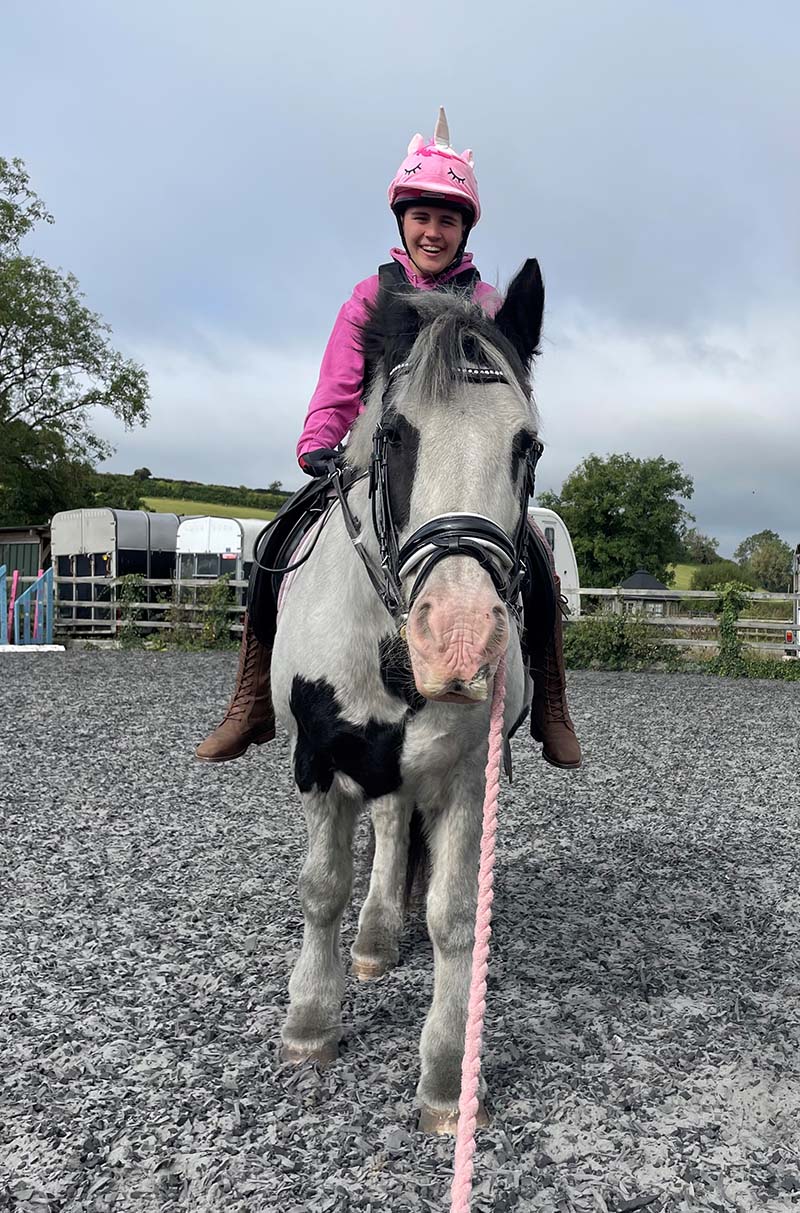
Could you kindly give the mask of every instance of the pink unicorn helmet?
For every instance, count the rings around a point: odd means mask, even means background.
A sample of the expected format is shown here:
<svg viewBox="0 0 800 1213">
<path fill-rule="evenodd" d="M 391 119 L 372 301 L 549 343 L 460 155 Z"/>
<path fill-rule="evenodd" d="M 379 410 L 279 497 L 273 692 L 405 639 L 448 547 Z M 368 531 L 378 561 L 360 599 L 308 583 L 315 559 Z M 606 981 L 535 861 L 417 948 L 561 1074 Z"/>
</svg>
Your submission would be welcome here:
<svg viewBox="0 0 800 1213">
<path fill-rule="evenodd" d="M 472 150 L 468 149 L 459 154 L 450 144 L 449 130 L 444 108 L 440 108 L 433 139 L 426 143 L 421 134 L 416 134 L 409 145 L 407 153 L 388 189 L 389 205 L 401 222 L 402 213 L 409 204 L 420 201 L 449 205 L 466 212 L 468 230 L 478 222 L 481 212 L 477 183 L 474 175 Z"/>
</svg>

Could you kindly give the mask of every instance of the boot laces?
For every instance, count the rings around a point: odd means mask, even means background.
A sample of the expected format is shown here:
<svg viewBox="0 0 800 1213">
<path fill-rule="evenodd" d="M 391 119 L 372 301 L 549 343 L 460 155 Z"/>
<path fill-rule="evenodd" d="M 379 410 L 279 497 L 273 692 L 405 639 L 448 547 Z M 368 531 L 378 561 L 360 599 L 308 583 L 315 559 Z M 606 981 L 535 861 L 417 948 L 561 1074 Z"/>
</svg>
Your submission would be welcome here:
<svg viewBox="0 0 800 1213">
<path fill-rule="evenodd" d="M 548 676 L 545 683 L 545 693 L 548 705 L 549 713 L 551 720 L 566 724 L 568 723 L 568 717 L 565 699 L 563 692 L 560 686 L 550 681 Z"/>
<path fill-rule="evenodd" d="M 249 705 L 253 683 L 255 679 L 258 656 L 257 648 L 255 643 L 246 643 L 242 666 L 236 689 L 225 716 L 225 720 L 244 716 Z"/>
<path fill-rule="evenodd" d="M 554 723 L 559 723 L 571 728 L 572 726 L 566 702 L 566 698 L 559 671 L 558 663 L 554 660 L 549 652 L 545 652 L 539 670 L 540 685 L 547 705 L 547 718 Z M 534 671 L 534 681 L 536 684 L 536 671 Z"/>
</svg>

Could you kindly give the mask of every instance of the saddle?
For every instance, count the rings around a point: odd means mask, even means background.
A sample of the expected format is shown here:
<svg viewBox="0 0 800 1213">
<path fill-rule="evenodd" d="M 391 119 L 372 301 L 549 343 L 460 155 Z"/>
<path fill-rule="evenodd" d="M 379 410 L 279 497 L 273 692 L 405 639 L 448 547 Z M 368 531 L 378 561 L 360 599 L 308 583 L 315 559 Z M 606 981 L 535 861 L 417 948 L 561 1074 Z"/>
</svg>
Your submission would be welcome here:
<svg viewBox="0 0 800 1213">
<path fill-rule="evenodd" d="M 337 497 L 333 483 L 334 475 L 313 479 L 290 497 L 280 508 L 258 537 L 255 546 L 255 560 L 252 568 L 248 590 L 248 616 L 258 641 L 266 647 L 272 648 L 277 624 L 278 597 L 282 580 L 291 570 L 293 559 L 308 532 L 326 514 Z M 345 469 L 344 476 L 344 489 L 348 488 L 353 476 Z"/>
</svg>

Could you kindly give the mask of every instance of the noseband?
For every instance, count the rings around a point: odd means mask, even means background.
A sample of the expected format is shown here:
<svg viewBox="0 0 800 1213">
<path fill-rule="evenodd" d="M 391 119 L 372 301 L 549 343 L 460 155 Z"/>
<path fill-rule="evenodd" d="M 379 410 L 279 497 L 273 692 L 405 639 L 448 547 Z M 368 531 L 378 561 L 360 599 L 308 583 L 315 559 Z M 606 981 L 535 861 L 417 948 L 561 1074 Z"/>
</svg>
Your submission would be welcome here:
<svg viewBox="0 0 800 1213">
<path fill-rule="evenodd" d="M 520 516 L 512 536 L 487 517 L 468 513 L 453 513 L 435 516 L 416 529 L 401 547 L 392 514 L 388 454 L 392 439 L 392 430 L 382 420 L 375 429 L 369 475 L 369 491 L 374 529 L 380 552 L 379 567 L 364 548 L 362 526 L 350 509 L 337 477 L 336 484 L 346 528 L 379 597 L 398 625 L 403 624 L 432 571 L 440 561 L 453 556 L 473 558 L 487 571 L 502 601 L 515 611 L 521 583 L 527 570 L 525 559 L 527 509 L 535 489 L 535 469 L 545 446 L 536 438 L 525 457 L 525 468 L 520 494 Z M 453 372 L 468 383 L 509 382 L 501 371 L 486 368 L 458 367 Z M 392 369 L 384 396 L 384 403 L 395 375 L 406 371 L 410 364 L 402 363 Z M 407 599 L 401 582 L 415 570 L 415 577 Z"/>
</svg>

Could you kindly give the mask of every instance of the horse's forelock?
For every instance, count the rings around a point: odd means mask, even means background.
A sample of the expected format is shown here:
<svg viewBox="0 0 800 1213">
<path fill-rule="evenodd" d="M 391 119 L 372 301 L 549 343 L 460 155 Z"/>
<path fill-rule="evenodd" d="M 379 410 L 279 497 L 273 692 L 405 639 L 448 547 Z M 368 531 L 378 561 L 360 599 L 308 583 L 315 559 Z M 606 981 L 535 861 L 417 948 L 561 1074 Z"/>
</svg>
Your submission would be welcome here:
<svg viewBox="0 0 800 1213">
<path fill-rule="evenodd" d="M 498 372 L 527 402 L 530 397 L 530 381 L 517 354 L 480 307 L 467 300 L 444 298 L 431 307 L 427 299 L 420 302 L 431 318 L 422 327 L 415 343 L 408 356 L 409 368 L 408 392 L 434 405 L 451 400 L 463 390 L 464 378 L 460 371 L 470 367 Z"/>
</svg>

